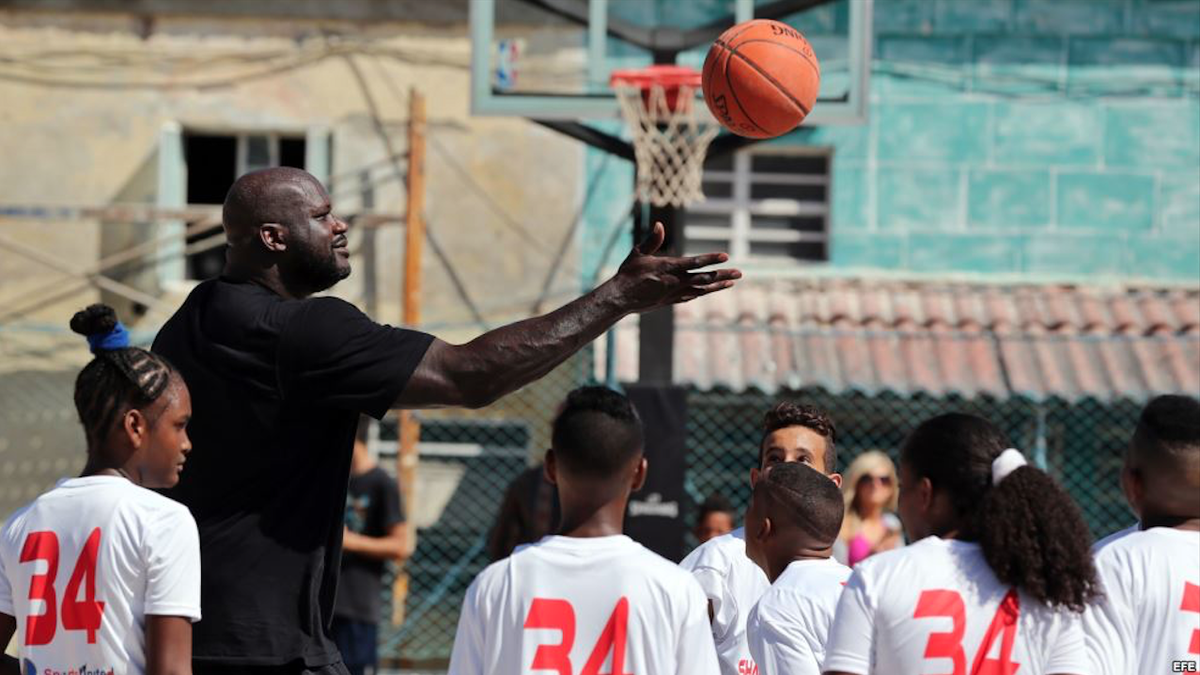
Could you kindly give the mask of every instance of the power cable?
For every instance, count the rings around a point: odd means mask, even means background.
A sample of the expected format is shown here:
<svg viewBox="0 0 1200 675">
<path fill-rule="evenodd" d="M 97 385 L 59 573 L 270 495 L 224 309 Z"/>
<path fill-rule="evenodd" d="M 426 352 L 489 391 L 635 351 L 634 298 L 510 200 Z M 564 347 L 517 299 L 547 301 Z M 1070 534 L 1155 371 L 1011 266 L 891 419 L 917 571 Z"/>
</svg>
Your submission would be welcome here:
<svg viewBox="0 0 1200 675">
<path fill-rule="evenodd" d="M 536 313 L 541 313 L 543 304 L 546 299 L 553 282 L 562 262 L 565 258 L 569 246 L 584 219 L 585 211 L 605 174 L 612 155 L 605 152 L 602 158 L 600 166 L 593 174 L 570 227 L 564 236 L 544 281 L 540 294 L 530 310 Z"/>
<path fill-rule="evenodd" d="M 385 147 L 388 157 L 393 159 L 392 166 L 398 180 L 403 180 L 404 173 L 396 159 L 398 155 L 383 123 L 377 104 L 362 72 L 352 55 L 346 55 L 344 59 L 352 73 L 365 100 L 375 129 Z M 481 318 L 478 309 L 450 260 L 431 233 L 426 219 L 426 238 L 451 280 L 457 294 L 473 316 Z M 420 217 L 425 218 L 426 214 L 422 213 Z"/>
<path fill-rule="evenodd" d="M 602 166 L 592 178 L 585 192 L 585 196 L 557 252 L 552 253 L 545 249 L 543 243 L 516 219 L 500 206 L 482 186 L 457 161 L 434 135 L 427 136 L 437 153 L 443 157 L 462 181 L 468 185 L 491 211 L 500 218 L 501 222 L 513 230 L 525 241 L 532 244 L 549 256 L 551 266 L 543 286 L 543 294 L 552 284 L 553 280 L 565 258 L 565 251 L 582 221 L 583 214 L 601 179 L 607 166 L 609 156 L 605 155 Z M 377 59 L 373 59 L 377 73 L 397 103 L 404 104 L 407 99 L 395 85 L 394 81 Z M 570 270 L 579 275 L 582 270 L 572 265 Z M 535 304 L 535 308 L 541 304 L 542 298 Z"/>
<path fill-rule="evenodd" d="M 477 306 L 470 297 L 465 285 L 448 256 L 436 237 L 432 223 L 428 220 L 427 216 L 423 216 L 425 220 L 425 236 L 431 250 L 438 258 L 456 292 L 464 302 L 472 316 L 473 322 L 484 330 L 490 330 L 490 326 Z"/>
</svg>

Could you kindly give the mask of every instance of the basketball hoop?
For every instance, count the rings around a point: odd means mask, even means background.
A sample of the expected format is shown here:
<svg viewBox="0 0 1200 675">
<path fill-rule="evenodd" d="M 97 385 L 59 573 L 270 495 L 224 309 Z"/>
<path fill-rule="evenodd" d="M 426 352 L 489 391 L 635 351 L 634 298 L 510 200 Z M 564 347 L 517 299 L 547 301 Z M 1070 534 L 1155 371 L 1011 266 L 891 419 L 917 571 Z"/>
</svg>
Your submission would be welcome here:
<svg viewBox="0 0 1200 675">
<path fill-rule="evenodd" d="M 701 185 L 702 167 L 708 146 L 720 129 L 717 125 L 698 117 L 695 102 L 695 94 L 701 86 L 701 72 L 683 66 L 655 65 L 643 69 L 614 71 L 610 79 L 623 116 L 631 130 L 637 165 L 637 195 L 639 200 L 661 207 L 669 206 L 682 207 L 704 199 Z"/>
</svg>

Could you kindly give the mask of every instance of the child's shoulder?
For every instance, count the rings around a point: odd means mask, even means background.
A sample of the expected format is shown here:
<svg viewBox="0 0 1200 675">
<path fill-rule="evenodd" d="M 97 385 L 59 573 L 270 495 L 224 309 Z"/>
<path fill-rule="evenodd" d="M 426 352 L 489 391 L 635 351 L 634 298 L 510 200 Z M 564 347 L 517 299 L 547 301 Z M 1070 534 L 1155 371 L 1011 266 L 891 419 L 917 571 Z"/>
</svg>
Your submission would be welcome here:
<svg viewBox="0 0 1200 675">
<path fill-rule="evenodd" d="M 700 545 L 689 554 L 679 566 L 692 571 L 703 568 L 726 570 L 741 559 L 746 557 L 745 548 L 744 529 L 738 528 L 732 532 L 716 537 Z"/>
<path fill-rule="evenodd" d="M 129 483 L 123 490 L 125 492 L 119 505 L 121 509 L 135 513 L 140 518 L 155 522 L 190 523 L 194 528 L 194 520 L 189 509 L 183 504 L 150 489 Z"/>
</svg>

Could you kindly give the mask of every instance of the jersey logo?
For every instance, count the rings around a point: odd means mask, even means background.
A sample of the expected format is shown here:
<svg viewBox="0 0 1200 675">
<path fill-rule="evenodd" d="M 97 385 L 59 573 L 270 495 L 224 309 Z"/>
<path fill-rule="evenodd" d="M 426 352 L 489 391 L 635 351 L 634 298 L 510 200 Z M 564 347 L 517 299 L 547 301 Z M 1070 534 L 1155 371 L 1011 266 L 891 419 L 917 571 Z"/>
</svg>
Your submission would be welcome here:
<svg viewBox="0 0 1200 675">
<path fill-rule="evenodd" d="M 576 617 L 574 608 L 569 601 L 562 599 L 534 598 L 523 626 L 525 630 L 542 629 L 558 630 L 562 635 L 559 644 L 539 644 L 529 667 L 530 671 L 551 671 L 559 675 L 576 675 L 569 655 L 574 645 L 576 629 Z M 621 597 L 616 604 L 579 675 L 635 675 L 624 670 L 626 652 L 629 603 L 627 597 Z M 611 668 L 607 673 L 601 673 L 600 669 L 612 653 Z"/>
<path fill-rule="evenodd" d="M 60 553 L 58 536 L 52 531 L 39 531 L 28 534 L 19 558 L 21 563 L 45 562 L 45 571 L 33 574 L 30 580 L 24 644 L 28 646 L 47 645 L 53 641 L 58 625 L 58 600 L 54 585 L 57 577 Z M 100 528 L 95 528 L 90 534 L 76 561 L 67 585 L 61 607 L 62 627 L 66 630 L 86 630 L 88 644 L 96 644 L 96 634 L 102 624 L 104 602 L 95 600 L 97 560 L 102 533 Z M 40 606 L 40 613 L 34 614 L 35 604 Z M 78 598 L 83 585 L 84 600 Z"/>
<path fill-rule="evenodd" d="M 1193 612 L 1200 613 L 1200 585 L 1194 584 L 1186 581 L 1180 610 L 1186 612 Z M 1193 630 L 1189 646 L 1188 653 L 1191 654 L 1200 655 L 1200 628 Z"/>
<path fill-rule="evenodd" d="M 913 618 L 951 618 L 951 631 L 930 633 L 924 654 L 926 659 L 948 659 L 953 669 L 944 675 L 967 675 L 965 655 L 962 642 L 966 627 L 965 605 L 958 591 L 942 589 L 922 591 Z M 1014 675 L 1021 665 L 1011 661 L 1011 654 L 1015 641 L 1019 608 L 1019 597 L 1014 588 L 1006 594 L 977 650 L 969 675 Z M 1000 641 L 999 657 L 995 659 L 988 658 L 998 637 Z"/>
</svg>

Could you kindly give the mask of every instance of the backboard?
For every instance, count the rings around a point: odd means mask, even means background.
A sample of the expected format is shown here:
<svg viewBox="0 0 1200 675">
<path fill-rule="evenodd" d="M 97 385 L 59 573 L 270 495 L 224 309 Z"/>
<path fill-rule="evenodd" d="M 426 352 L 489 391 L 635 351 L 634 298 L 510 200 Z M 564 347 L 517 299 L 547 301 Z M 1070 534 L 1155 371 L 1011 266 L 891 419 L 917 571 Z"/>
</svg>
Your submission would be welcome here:
<svg viewBox="0 0 1200 675">
<path fill-rule="evenodd" d="M 619 119 L 619 108 L 608 79 L 613 70 L 645 67 L 654 63 L 676 63 L 700 69 L 711 42 L 730 25 L 753 18 L 771 18 L 785 22 L 805 34 L 821 62 L 822 84 L 817 104 L 805 125 L 858 124 L 866 122 L 872 0 L 470 0 L 472 103 L 473 114 L 571 121 Z"/>
</svg>

